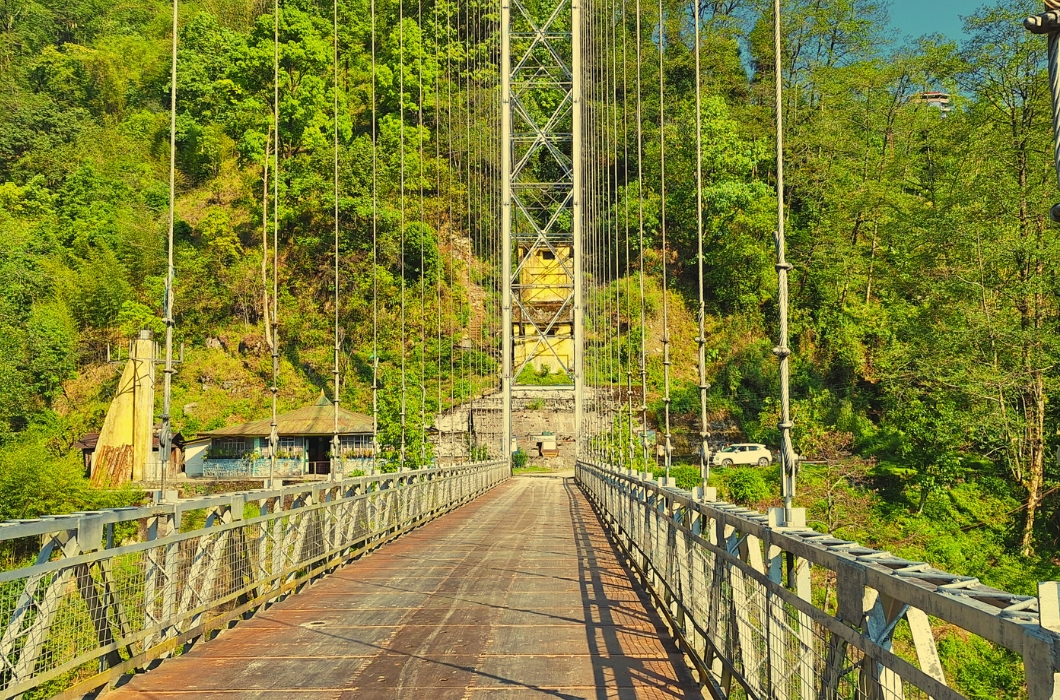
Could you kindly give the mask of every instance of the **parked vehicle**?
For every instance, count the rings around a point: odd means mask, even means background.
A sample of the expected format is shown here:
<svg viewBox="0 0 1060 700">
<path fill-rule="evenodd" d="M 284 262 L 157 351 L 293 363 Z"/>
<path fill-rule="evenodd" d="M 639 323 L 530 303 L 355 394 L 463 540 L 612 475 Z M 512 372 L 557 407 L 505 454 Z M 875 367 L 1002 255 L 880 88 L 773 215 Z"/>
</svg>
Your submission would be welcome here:
<svg viewBox="0 0 1060 700">
<path fill-rule="evenodd" d="M 728 466 L 735 465 L 750 465 L 767 466 L 773 461 L 773 455 L 764 445 L 748 443 L 730 445 L 713 454 L 712 464 Z"/>
</svg>

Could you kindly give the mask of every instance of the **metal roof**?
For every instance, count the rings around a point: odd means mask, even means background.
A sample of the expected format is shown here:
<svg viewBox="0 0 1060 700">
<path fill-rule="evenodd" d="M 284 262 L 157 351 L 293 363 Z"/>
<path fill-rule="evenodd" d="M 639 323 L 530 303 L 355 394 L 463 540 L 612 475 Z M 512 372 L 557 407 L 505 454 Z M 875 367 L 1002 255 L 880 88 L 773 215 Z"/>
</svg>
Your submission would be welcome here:
<svg viewBox="0 0 1060 700">
<path fill-rule="evenodd" d="M 329 436 L 333 434 L 335 426 L 334 406 L 322 393 L 320 399 L 314 404 L 277 416 L 277 433 L 282 436 Z M 271 434 L 271 417 L 201 433 L 202 437 L 242 436 L 247 437 L 266 437 Z M 369 416 L 339 407 L 338 431 L 339 435 L 358 434 L 371 434 L 373 430 L 373 419 Z"/>
</svg>

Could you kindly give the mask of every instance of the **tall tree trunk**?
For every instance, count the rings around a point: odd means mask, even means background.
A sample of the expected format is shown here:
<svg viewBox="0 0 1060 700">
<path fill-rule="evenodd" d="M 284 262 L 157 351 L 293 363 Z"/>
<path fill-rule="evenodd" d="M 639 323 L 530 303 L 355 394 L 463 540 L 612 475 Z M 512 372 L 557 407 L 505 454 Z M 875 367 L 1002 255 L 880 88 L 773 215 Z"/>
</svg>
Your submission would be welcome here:
<svg viewBox="0 0 1060 700">
<path fill-rule="evenodd" d="M 1026 310 L 1024 333 L 1025 339 L 1025 366 L 1030 378 L 1029 390 L 1026 402 L 1028 408 L 1027 423 L 1027 439 L 1029 455 L 1028 493 L 1024 526 L 1020 544 L 1024 557 L 1033 554 L 1033 531 L 1036 514 L 1041 502 L 1041 495 L 1044 478 L 1045 448 L 1044 427 L 1046 399 L 1044 384 L 1044 375 L 1038 356 L 1039 340 L 1043 325 L 1044 307 L 1044 298 L 1041 287 L 1044 271 L 1044 218 L 1039 216 L 1036 220 L 1034 244 L 1027 266 L 1030 273 L 1030 288 L 1026 295 L 1029 306 Z"/>
<path fill-rule="evenodd" d="M 1019 275 L 1022 288 L 1017 301 L 1022 335 L 1022 368 L 1027 379 L 1022 399 L 1025 426 L 1024 435 L 1024 452 L 1026 463 L 1024 486 L 1027 490 L 1024 524 L 1020 542 L 1021 551 L 1025 557 L 1032 555 L 1035 518 L 1040 504 L 1044 469 L 1044 389 L 1042 372 L 1037 367 L 1035 347 L 1040 323 L 1040 300 L 1036 286 L 1039 282 L 1041 265 L 1036 263 L 1041 257 L 1032 247 L 1028 195 L 1028 165 L 1026 140 L 1017 139 L 1017 172 L 1020 191 L 1019 212 L 1019 228 L 1022 246 Z M 1033 241 L 1040 247 L 1041 233 Z"/>
<path fill-rule="evenodd" d="M 262 250 L 261 271 L 263 286 L 263 301 L 262 308 L 265 339 L 270 351 L 274 349 L 274 343 L 271 331 L 270 318 L 270 306 L 268 268 L 268 233 L 269 211 L 268 205 L 269 199 L 269 168 L 271 144 L 271 130 L 267 133 L 262 174 L 263 190 L 262 209 L 263 213 L 262 224 Z"/>
<path fill-rule="evenodd" d="M 1023 556 L 1033 555 L 1033 532 L 1036 514 L 1041 502 L 1041 493 L 1044 475 L 1044 427 L 1045 399 L 1043 373 L 1039 370 L 1035 370 L 1027 399 L 1027 424 L 1028 462 L 1027 496 L 1024 526 L 1020 544 Z"/>
<path fill-rule="evenodd" d="M 865 305 L 869 304 L 872 297 L 872 291 L 874 270 L 875 256 L 877 251 L 878 239 L 878 221 L 874 226 L 871 247 L 868 273 L 865 296 Z"/>
</svg>

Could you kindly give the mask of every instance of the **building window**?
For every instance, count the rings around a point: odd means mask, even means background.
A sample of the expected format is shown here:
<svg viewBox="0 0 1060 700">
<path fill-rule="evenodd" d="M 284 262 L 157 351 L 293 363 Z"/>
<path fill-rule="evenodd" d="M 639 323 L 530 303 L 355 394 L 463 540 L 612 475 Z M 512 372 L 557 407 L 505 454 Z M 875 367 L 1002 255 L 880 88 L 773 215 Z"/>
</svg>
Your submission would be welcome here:
<svg viewBox="0 0 1060 700">
<path fill-rule="evenodd" d="M 278 444 L 277 457 L 281 459 L 301 459 L 304 454 L 304 442 L 302 438 L 290 437 L 278 437 Z"/>
<path fill-rule="evenodd" d="M 550 250 L 542 250 L 541 255 L 542 259 L 547 260 L 555 260 L 556 258 L 555 253 Z"/>
<path fill-rule="evenodd" d="M 247 452 L 245 439 L 241 438 L 225 438 L 214 440 L 211 455 L 216 458 L 229 459 L 242 458 Z"/>
<path fill-rule="evenodd" d="M 370 435 L 358 434 L 360 435 L 352 435 L 340 436 L 340 445 L 343 458 L 363 458 L 372 456 L 372 439 Z"/>
</svg>

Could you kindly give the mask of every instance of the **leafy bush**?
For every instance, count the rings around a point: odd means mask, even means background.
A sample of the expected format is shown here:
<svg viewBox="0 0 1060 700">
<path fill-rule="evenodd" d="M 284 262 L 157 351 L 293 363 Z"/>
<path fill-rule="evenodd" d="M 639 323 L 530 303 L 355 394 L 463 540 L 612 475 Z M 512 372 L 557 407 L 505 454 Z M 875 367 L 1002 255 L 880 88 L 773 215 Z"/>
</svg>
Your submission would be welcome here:
<svg viewBox="0 0 1060 700">
<path fill-rule="evenodd" d="M 725 471 L 722 477 L 722 483 L 727 494 L 728 499 L 734 503 L 745 506 L 752 506 L 769 498 L 771 493 L 768 485 L 761 470 L 750 467 L 736 467 Z"/>
<path fill-rule="evenodd" d="M 525 452 L 521 447 L 517 451 L 512 454 L 512 468 L 522 468 L 527 466 L 529 459 L 529 454 Z"/>
<path fill-rule="evenodd" d="M 698 415 L 701 404 L 699 387 L 696 383 L 688 382 L 675 382 L 675 386 L 671 390 L 670 396 L 671 400 L 670 411 L 672 417 Z M 664 403 L 660 397 L 660 400 L 652 403 L 651 408 L 657 415 L 662 415 L 664 408 Z"/>
<path fill-rule="evenodd" d="M 39 437 L 44 437 L 39 429 L 31 429 L 23 437 L 0 450 L 0 519 L 21 519 L 86 510 L 127 506 L 139 503 L 143 497 L 143 493 L 129 484 L 118 490 L 101 490 L 91 487 L 85 475 L 80 453 L 73 451 L 60 455 L 53 454 Z"/>
<path fill-rule="evenodd" d="M 954 686 L 971 700 L 993 700 L 1025 698 L 1024 675 L 1020 657 L 1009 650 L 997 647 L 979 638 L 954 633 L 944 635 L 938 642 L 939 652 L 948 675 L 954 678 Z"/>
<path fill-rule="evenodd" d="M 551 372 L 548 366 L 543 366 L 539 369 L 535 370 L 532 366 L 528 365 L 520 372 L 517 382 L 524 385 L 549 386 L 565 386 L 573 384 L 572 380 L 564 371 Z"/>
<path fill-rule="evenodd" d="M 686 490 L 691 490 L 701 485 L 701 476 L 699 466 L 684 465 L 682 466 L 671 466 L 670 475 L 675 481 L 677 487 Z M 665 468 L 655 468 L 652 470 L 654 477 L 665 476 Z"/>
<path fill-rule="evenodd" d="M 404 267 L 406 279 L 417 280 L 425 276 L 430 276 L 436 269 L 439 263 L 439 254 L 437 238 L 437 234 L 433 228 L 425 223 L 413 222 L 406 225 L 405 230 L 405 246 Z"/>
</svg>

